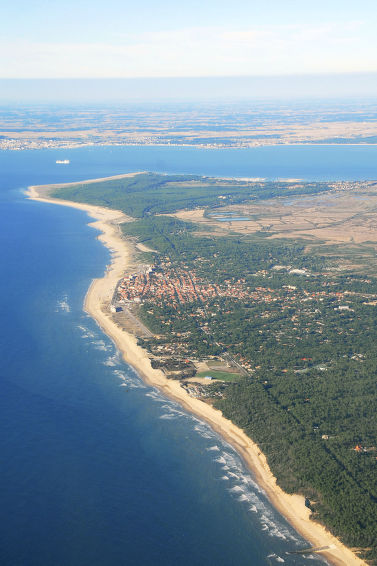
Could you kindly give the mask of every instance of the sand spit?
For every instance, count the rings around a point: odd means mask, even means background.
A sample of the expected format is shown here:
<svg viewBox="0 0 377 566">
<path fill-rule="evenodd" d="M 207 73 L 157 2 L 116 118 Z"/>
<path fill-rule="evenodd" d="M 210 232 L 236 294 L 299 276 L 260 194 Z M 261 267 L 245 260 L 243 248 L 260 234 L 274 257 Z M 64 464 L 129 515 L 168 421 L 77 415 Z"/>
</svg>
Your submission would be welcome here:
<svg viewBox="0 0 377 566">
<path fill-rule="evenodd" d="M 67 187 L 77 185 L 92 184 L 98 182 L 108 181 L 112 180 L 125 178 L 129 177 L 133 177 L 140 174 L 147 173 L 146 171 L 137 172 L 124 174 L 115 175 L 103 178 L 98 178 L 80 181 L 66 183 L 43 185 L 36 187 L 32 186 L 28 188 L 28 193 L 31 199 L 33 198 L 32 193 L 34 189 L 38 189 L 39 196 L 38 198 L 51 191 L 58 188 Z M 60 202 L 59 200 L 55 201 L 53 202 Z"/>
<path fill-rule="evenodd" d="M 58 185 L 29 187 L 27 194 L 32 200 L 74 207 L 85 211 L 96 220 L 89 224 L 102 232 L 99 238 L 111 251 L 112 261 L 103 278 L 93 280 L 86 296 L 84 308 L 97 322 L 102 329 L 115 343 L 127 363 L 134 367 L 147 383 L 159 389 L 162 393 L 178 402 L 187 410 L 193 413 L 208 423 L 239 452 L 274 506 L 305 539 L 314 547 L 329 547 L 321 553 L 333 566 L 366 566 L 368 565 L 318 523 L 310 520 L 310 512 L 305 506 L 303 496 L 286 494 L 277 484 L 264 455 L 256 444 L 239 428 L 223 416 L 220 411 L 197 399 L 190 397 L 177 381 L 168 380 L 161 370 L 152 369 L 147 353 L 138 345 L 135 336 L 123 330 L 115 324 L 110 315 L 108 304 L 112 297 L 117 282 L 130 266 L 132 251 L 131 245 L 121 237 L 119 226 L 127 217 L 121 212 L 100 207 L 45 197 L 50 190 Z"/>
</svg>

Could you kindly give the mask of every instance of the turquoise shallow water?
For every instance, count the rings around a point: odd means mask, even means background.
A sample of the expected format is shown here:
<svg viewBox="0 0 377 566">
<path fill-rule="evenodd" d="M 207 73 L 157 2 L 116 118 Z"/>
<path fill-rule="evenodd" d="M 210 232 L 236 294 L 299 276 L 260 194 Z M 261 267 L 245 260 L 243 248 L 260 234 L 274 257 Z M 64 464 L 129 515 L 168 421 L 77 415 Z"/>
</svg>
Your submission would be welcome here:
<svg viewBox="0 0 377 566">
<path fill-rule="evenodd" d="M 228 153 L 178 148 L 135 148 L 0 152 L 0 247 L 2 274 L 0 281 L 1 330 L 0 411 L 0 563 L 5 566 L 202 565 L 228 565 L 299 564 L 321 564 L 320 559 L 289 556 L 284 553 L 306 544 L 274 511 L 235 452 L 208 427 L 142 383 L 134 371 L 121 361 L 112 343 L 82 310 L 83 299 L 92 278 L 102 275 L 110 255 L 96 239 L 94 230 L 86 225 L 87 217 L 81 211 L 25 200 L 22 189 L 31 184 L 70 181 L 142 169 L 224 175 L 265 176 L 268 166 L 272 176 L 302 176 L 303 169 L 310 170 L 308 154 L 293 172 L 296 149 L 275 158 L 284 161 L 283 171 L 271 166 L 271 156 L 232 150 Z M 366 154 L 357 149 L 344 159 L 354 158 L 349 174 L 359 179 L 365 170 L 374 178 L 376 150 Z M 343 160 L 336 147 L 331 177 L 342 178 L 343 168 L 335 169 L 334 162 Z M 329 175 L 329 165 L 317 169 L 317 179 Z M 69 166 L 57 166 L 54 160 L 67 157 L 72 161 Z"/>
</svg>

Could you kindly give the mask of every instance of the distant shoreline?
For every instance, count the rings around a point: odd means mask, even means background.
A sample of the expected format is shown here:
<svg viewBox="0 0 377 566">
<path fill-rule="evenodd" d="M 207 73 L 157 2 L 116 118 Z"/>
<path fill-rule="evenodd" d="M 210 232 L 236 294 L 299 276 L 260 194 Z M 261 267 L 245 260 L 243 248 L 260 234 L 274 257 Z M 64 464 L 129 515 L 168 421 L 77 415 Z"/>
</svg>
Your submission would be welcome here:
<svg viewBox="0 0 377 566">
<path fill-rule="evenodd" d="M 27 194 L 29 198 L 41 202 L 73 207 L 87 212 L 95 221 L 89 224 L 101 232 L 98 238 L 111 252 L 112 260 L 104 276 L 93 280 L 85 297 L 84 308 L 97 322 L 104 332 L 113 340 L 126 362 L 133 366 L 148 384 L 158 388 L 162 393 L 178 402 L 187 410 L 205 421 L 237 450 L 274 506 L 289 522 L 297 531 L 315 547 L 328 547 L 321 553 L 333 566 L 366 566 L 365 562 L 358 557 L 320 524 L 310 520 L 310 510 L 305 507 L 304 496 L 287 494 L 276 484 L 276 480 L 268 466 L 265 456 L 254 442 L 239 428 L 223 416 L 220 411 L 198 399 L 190 397 L 177 381 L 167 379 L 161 370 L 152 369 L 148 355 L 137 343 L 136 337 L 120 328 L 112 319 L 108 308 L 116 285 L 125 272 L 130 269 L 130 263 L 133 253 L 132 245 L 120 235 L 119 225 L 128 218 L 120 211 L 92 205 L 54 199 L 47 195 L 51 189 L 76 184 L 72 183 L 28 187 Z M 79 181 L 83 184 L 136 175 L 131 173 L 107 178 Z"/>
<path fill-rule="evenodd" d="M 210 144 L 170 143 L 117 143 L 105 142 L 101 143 L 95 142 L 89 142 L 79 143 L 75 142 L 54 146 L 41 144 L 40 146 L 22 147 L 3 147 L 0 140 L 0 151 L 26 151 L 46 149 L 59 151 L 83 148 L 88 147 L 159 147 L 164 148 L 171 147 L 194 148 L 202 150 L 209 149 L 221 149 L 234 150 L 258 148 L 273 147 L 290 147 L 294 146 L 307 147 L 329 147 L 333 146 L 340 147 L 356 147 L 377 146 L 377 143 L 369 143 L 361 142 L 357 143 L 321 142 L 307 142 L 309 143 L 299 142 L 295 143 L 289 142 L 265 143 L 259 142 L 242 145 L 230 145 Z"/>
</svg>

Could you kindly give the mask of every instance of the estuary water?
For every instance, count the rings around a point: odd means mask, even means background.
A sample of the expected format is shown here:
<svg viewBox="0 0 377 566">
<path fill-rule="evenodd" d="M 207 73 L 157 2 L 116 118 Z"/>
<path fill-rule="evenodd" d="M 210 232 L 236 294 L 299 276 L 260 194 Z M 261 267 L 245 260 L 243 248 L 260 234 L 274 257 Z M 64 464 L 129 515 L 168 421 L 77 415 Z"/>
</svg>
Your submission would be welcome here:
<svg viewBox="0 0 377 566">
<path fill-rule="evenodd" d="M 140 170 L 225 176 L 324 179 L 376 179 L 377 147 L 303 147 L 259 148 L 248 150 L 200 150 L 192 148 L 110 147 L 0 153 L 0 268 L 1 339 L 0 398 L 0 565 L 5 566 L 209 566 L 239 566 L 323 564 L 321 558 L 285 554 L 307 544 L 270 505 L 235 451 L 207 426 L 145 384 L 120 358 L 114 345 L 82 310 L 85 293 L 93 277 L 101 277 L 110 259 L 108 251 L 96 240 L 97 233 L 87 225 L 87 215 L 78 210 L 26 200 L 22 191 L 29 185 L 73 181 Z M 55 159 L 70 159 L 70 166 L 56 165 Z"/>
</svg>

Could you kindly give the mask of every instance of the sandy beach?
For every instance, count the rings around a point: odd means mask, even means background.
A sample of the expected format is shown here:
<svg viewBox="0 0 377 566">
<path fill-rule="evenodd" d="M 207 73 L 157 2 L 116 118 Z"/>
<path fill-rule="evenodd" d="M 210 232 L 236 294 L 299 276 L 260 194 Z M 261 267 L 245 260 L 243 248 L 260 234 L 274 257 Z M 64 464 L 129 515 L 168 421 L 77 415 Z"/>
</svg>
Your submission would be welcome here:
<svg viewBox="0 0 377 566">
<path fill-rule="evenodd" d="M 161 370 L 152 369 L 147 353 L 138 345 L 135 336 L 121 329 L 112 319 L 108 306 L 118 281 L 130 266 L 133 250 L 131 244 L 121 237 L 119 224 L 128 219 L 122 212 L 95 206 L 48 198 L 48 190 L 62 185 L 29 187 L 27 194 L 32 199 L 43 202 L 73 207 L 87 212 L 90 217 L 96 220 L 89 224 L 102 233 L 98 236 L 102 243 L 110 249 L 113 259 L 103 278 L 93 280 L 85 299 L 85 309 L 97 322 L 102 329 L 115 343 L 127 363 L 134 367 L 147 383 L 157 388 L 169 397 L 177 401 L 186 409 L 204 420 L 236 449 L 243 458 L 254 475 L 258 483 L 265 491 L 272 504 L 313 547 L 328 547 L 320 553 L 333 565 L 351 566 L 366 565 L 364 561 L 359 558 L 321 525 L 310 520 L 310 511 L 305 506 L 303 496 L 287 494 L 276 484 L 276 480 L 269 468 L 265 457 L 258 447 L 244 432 L 223 416 L 221 412 L 200 400 L 189 396 L 177 381 L 167 379 Z"/>
</svg>

